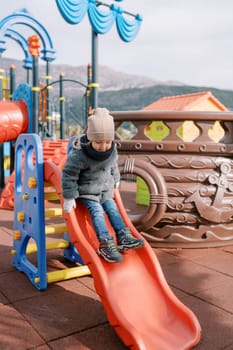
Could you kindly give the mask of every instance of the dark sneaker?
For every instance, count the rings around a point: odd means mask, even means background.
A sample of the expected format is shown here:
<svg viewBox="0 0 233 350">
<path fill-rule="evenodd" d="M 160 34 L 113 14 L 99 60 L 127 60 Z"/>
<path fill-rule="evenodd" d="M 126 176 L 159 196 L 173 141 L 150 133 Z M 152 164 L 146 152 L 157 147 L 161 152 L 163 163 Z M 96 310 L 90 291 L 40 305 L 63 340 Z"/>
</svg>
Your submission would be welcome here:
<svg viewBox="0 0 233 350">
<path fill-rule="evenodd" d="M 121 251 L 133 248 L 139 248 L 143 246 L 144 244 L 144 240 L 140 238 L 137 238 L 133 237 L 129 229 L 127 228 L 128 229 L 124 229 L 118 232 L 117 236 L 118 248 Z"/>
<path fill-rule="evenodd" d="M 121 254 L 116 247 L 114 242 L 113 237 L 109 237 L 111 238 L 107 238 L 100 241 L 99 250 L 98 248 L 97 253 L 107 261 L 110 262 L 120 262 L 124 259 L 123 258 Z"/>
</svg>

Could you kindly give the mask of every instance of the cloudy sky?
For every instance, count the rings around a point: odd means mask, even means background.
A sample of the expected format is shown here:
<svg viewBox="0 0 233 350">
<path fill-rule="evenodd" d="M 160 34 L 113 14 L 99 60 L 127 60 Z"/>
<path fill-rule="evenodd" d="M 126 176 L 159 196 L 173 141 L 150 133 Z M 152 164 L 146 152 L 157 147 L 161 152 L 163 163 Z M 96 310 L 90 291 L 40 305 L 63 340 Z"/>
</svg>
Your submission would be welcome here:
<svg viewBox="0 0 233 350">
<path fill-rule="evenodd" d="M 99 64 L 108 66 L 118 71 L 146 76 L 163 81 L 169 80 L 182 82 L 191 85 L 202 85 L 228 89 L 233 89 L 233 2 L 229 0 L 125 0 L 114 3 L 125 10 L 134 14 L 139 13 L 144 17 L 139 34 L 132 42 L 126 43 L 121 40 L 114 25 L 107 34 L 98 36 L 99 52 L 98 56 Z M 57 7 L 55 0 L 2 0 L 0 5 L 1 19 L 11 14 L 17 9 L 25 8 L 46 28 L 50 35 L 57 53 L 56 62 L 74 65 L 85 65 L 91 62 L 91 27 L 87 14 L 79 25 L 70 25 L 62 17 Z M 2 57 L 8 57 L 24 59 L 23 52 L 13 40 L 7 39 L 7 48 Z M 26 37 L 32 34 L 29 28 L 18 27 L 21 33 Z M 115 1 L 102 0 L 108 5 Z"/>
</svg>

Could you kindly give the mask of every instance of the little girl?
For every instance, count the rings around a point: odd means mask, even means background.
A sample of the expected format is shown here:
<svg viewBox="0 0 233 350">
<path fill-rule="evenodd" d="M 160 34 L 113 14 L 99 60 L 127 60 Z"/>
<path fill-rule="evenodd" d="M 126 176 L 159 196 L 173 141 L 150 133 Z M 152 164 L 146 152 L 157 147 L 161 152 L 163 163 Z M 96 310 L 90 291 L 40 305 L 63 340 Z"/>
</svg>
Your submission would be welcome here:
<svg viewBox="0 0 233 350">
<path fill-rule="evenodd" d="M 125 224 L 114 201 L 114 189 L 119 183 L 120 177 L 117 160 L 118 159 L 116 146 L 114 142 L 114 121 L 107 108 L 96 108 L 93 114 L 88 119 L 87 132 L 74 142 L 74 148 L 67 160 L 62 172 L 62 192 L 64 199 L 64 211 L 68 213 L 75 207 L 77 198 L 89 211 L 96 234 L 99 241 L 99 247 L 97 253 L 108 262 L 119 262 L 123 259 L 121 251 L 132 248 L 138 248 L 144 245 L 143 239 L 133 237 L 129 229 Z M 117 243 L 115 247 L 114 239 L 109 233 L 105 221 L 104 213 L 106 213 L 116 233 Z"/>
</svg>

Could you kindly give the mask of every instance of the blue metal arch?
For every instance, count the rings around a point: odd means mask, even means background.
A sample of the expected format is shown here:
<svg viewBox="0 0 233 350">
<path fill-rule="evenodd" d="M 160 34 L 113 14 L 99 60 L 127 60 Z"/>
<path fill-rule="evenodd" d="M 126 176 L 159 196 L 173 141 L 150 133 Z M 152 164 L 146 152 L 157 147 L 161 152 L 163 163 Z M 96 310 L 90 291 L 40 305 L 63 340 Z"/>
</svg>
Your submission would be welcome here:
<svg viewBox="0 0 233 350">
<path fill-rule="evenodd" d="M 52 41 L 47 31 L 43 25 L 33 17 L 29 13 L 26 9 L 21 9 L 6 17 L 0 21 L 0 54 L 6 50 L 5 45 L 4 36 L 6 35 L 6 31 L 16 25 L 19 24 L 25 25 L 31 28 L 37 33 L 41 40 L 43 48 L 40 52 L 44 55 L 41 58 L 46 61 L 53 61 L 55 58 L 55 52 Z"/>
<path fill-rule="evenodd" d="M 24 65 L 23 67 L 27 69 L 32 69 L 32 57 L 29 51 L 28 46 L 28 41 L 19 33 L 13 30 L 14 29 L 7 28 L 6 32 L 5 33 L 5 37 L 8 37 L 14 40 L 20 45 L 23 50 L 25 57 L 24 61 Z"/>
</svg>

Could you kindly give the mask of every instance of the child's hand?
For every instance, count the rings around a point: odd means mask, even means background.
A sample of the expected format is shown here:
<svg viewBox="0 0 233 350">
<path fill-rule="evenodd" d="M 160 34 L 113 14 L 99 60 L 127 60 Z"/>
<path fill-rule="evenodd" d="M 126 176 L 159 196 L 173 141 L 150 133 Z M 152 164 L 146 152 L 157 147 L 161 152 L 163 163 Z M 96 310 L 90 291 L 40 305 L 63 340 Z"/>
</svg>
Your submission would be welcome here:
<svg viewBox="0 0 233 350">
<path fill-rule="evenodd" d="M 75 199 L 64 199 L 64 203 L 63 206 L 64 212 L 69 213 L 70 213 L 73 208 L 76 208 L 76 203 Z"/>
</svg>

